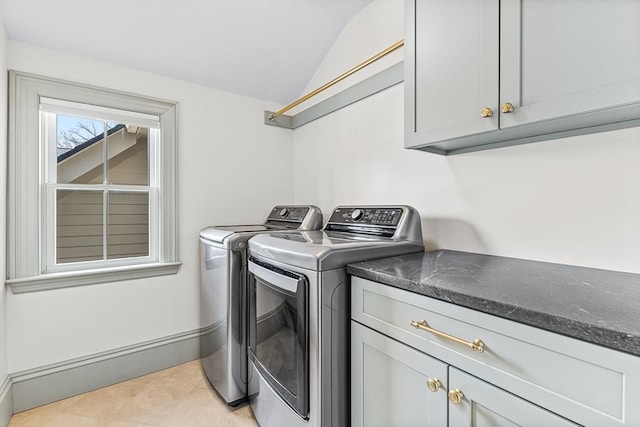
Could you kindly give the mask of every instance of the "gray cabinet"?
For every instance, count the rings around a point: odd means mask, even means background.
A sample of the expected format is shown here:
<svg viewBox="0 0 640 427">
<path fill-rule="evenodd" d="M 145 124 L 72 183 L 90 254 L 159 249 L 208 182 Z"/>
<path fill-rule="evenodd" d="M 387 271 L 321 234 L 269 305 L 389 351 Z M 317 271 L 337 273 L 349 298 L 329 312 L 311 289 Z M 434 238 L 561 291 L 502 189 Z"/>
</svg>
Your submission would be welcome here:
<svg viewBox="0 0 640 427">
<path fill-rule="evenodd" d="M 640 0 L 593 0 L 586 2 L 562 0 L 411 0 L 406 2 L 405 43 L 405 146 L 443 154 L 450 154 L 638 125 L 640 121 Z"/>
<path fill-rule="evenodd" d="M 499 41 L 498 0 L 483 1 L 473 0 L 446 0 L 424 1 L 419 0 L 406 3 L 407 9 L 413 12 L 405 25 L 405 108 L 407 146 L 411 147 L 466 136 L 498 130 L 497 115 L 485 119 L 481 117 L 480 110 L 485 107 L 495 108 L 498 103 L 498 87 Z M 409 22 L 416 22 L 414 27 Z"/>
<path fill-rule="evenodd" d="M 569 421 L 483 381 L 414 349 L 352 321 L 352 427 L 416 427 L 471 426 L 475 427 L 548 426 L 577 426 Z"/>
<path fill-rule="evenodd" d="M 447 365 L 412 348 L 397 342 L 358 323 L 352 321 L 352 426 L 383 427 L 399 426 L 406 427 L 441 427 L 447 425 Z"/>
<path fill-rule="evenodd" d="M 441 426 L 442 408 L 446 408 L 449 426 L 568 425 L 632 427 L 640 425 L 640 412 L 636 410 L 640 395 L 640 358 L 588 343 L 353 276 L 351 281 L 352 353 L 352 423 L 355 427 L 380 425 L 397 426 L 412 425 L 411 418 L 427 425 L 432 421 Z M 442 386 L 436 392 L 429 391 L 429 381 L 436 377 Z M 447 394 L 457 390 L 461 391 L 459 404 L 453 403 Z"/>
</svg>

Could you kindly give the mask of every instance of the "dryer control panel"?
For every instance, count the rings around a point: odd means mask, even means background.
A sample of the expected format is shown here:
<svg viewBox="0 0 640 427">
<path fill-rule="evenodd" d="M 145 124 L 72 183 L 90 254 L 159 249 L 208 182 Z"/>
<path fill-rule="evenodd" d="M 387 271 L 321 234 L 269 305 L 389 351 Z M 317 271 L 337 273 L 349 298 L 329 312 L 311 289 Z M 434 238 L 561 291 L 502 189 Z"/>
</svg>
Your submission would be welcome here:
<svg viewBox="0 0 640 427">
<path fill-rule="evenodd" d="M 352 224 L 378 226 L 396 227 L 401 219 L 403 210 L 400 208 L 374 207 L 351 207 L 347 208 L 339 207 L 334 210 L 328 222 L 336 224 Z"/>
</svg>

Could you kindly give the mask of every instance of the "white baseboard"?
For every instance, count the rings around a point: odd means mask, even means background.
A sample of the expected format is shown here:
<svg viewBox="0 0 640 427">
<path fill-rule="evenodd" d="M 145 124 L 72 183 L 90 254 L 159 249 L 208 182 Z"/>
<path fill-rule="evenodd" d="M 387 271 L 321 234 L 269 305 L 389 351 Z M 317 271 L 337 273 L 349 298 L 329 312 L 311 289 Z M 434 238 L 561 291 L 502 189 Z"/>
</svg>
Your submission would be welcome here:
<svg viewBox="0 0 640 427">
<path fill-rule="evenodd" d="M 12 383 L 10 377 L 6 376 L 0 383 L 0 427 L 6 427 L 8 424 L 13 413 Z"/>
<path fill-rule="evenodd" d="M 3 398 L 3 388 L 0 386 L 0 427 L 6 427 L 3 423 L 7 406 L 13 414 L 19 412 L 144 375 L 199 358 L 199 338 L 202 331 L 196 330 L 80 358 L 10 374 L 6 394 L 9 398 Z"/>
</svg>

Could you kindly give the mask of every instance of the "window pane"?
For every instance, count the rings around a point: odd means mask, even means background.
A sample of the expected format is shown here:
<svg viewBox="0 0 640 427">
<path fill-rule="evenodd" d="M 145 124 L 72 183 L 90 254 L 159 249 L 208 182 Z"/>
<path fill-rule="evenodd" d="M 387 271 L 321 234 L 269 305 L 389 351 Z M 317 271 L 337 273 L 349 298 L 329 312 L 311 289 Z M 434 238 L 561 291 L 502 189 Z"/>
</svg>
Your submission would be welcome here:
<svg viewBox="0 0 640 427">
<path fill-rule="evenodd" d="M 108 203 L 108 259 L 149 256 L 149 193 L 117 192 L 109 192 Z"/>
<path fill-rule="evenodd" d="M 148 139 L 149 129 L 135 125 L 115 124 L 115 126 L 109 130 L 108 141 L 108 182 L 115 184 L 144 185 L 149 185 L 148 162 Z"/>
<path fill-rule="evenodd" d="M 57 190 L 56 231 L 56 263 L 63 263 L 98 260 L 103 260 L 103 191 L 98 191 Z"/>
<path fill-rule="evenodd" d="M 105 121 L 64 115 L 58 114 L 57 119 L 57 183 L 102 183 L 104 175 L 104 161 L 103 146 Z"/>
</svg>

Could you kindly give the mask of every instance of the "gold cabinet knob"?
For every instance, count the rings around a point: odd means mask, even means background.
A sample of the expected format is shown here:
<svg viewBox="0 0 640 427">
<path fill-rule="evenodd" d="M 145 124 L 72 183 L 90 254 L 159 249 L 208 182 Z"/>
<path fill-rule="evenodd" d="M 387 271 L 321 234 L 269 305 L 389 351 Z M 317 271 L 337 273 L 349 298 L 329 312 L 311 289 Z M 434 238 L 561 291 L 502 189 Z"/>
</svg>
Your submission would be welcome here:
<svg viewBox="0 0 640 427">
<path fill-rule="evenodd" d="M 464 396 L 463 392 L 461 390 L 457 389 L 453 389 L 448 392 L 448 396 L 451 402 L 455 404 L 460 404 Z"/>
<path fill-rule="evenodd" d="M 502 113 L 509 113 L 514 111 L 514 107 L 512 103 L 507 102 L 507 103 L 502 104 L 501 109 Z"/>
<path fill-rule="evenodd" d="M 435 392 L 439 391 L 439 390 L 442 385 L 441 381 L 439 379 L 435 378 L 429 378 L 427 382 L 428 387 L 430 391 Z"/>
<path fill-rule="evenodd" d="M 493 116 L 493 112 L 491 108 L 487 107 L 486 107 L 481 110 L 481 117 L 484 118 L 492 117 Z"/>
</svg>

